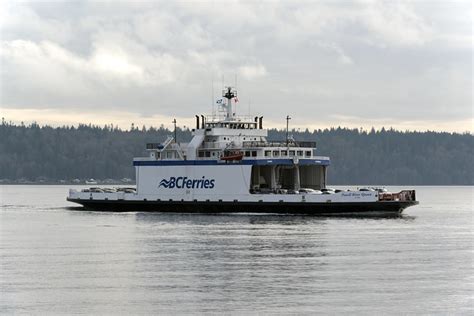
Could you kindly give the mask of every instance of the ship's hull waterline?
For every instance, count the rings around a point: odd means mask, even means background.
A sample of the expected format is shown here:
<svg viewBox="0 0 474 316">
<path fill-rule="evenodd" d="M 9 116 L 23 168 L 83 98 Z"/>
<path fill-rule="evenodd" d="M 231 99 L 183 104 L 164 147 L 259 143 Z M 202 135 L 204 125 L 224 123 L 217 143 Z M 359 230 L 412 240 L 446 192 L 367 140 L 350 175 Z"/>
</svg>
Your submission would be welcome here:
<svg viewBox="0 0 474 316">
<path fill-rule="evenodd" d="M 99 200 L 73 199 L 69 198 L 68 201 L 77 203 L 82 205 L 87 209 L 98 211 L 113 212 L 158 212 L 181 213 L 257 213 L 308 215 L 322 216 L 335 215 L 398 215 L 402 213 L 404 209 L 410 206 L 418 204 L 418 201 L 388 201 L 366 202 L 349 202 L 319 203 L 297 202 L 230 202 L 220 201 L 216 202 L 210 201 L 159 201 L 115 200 Z"/>
</svg>

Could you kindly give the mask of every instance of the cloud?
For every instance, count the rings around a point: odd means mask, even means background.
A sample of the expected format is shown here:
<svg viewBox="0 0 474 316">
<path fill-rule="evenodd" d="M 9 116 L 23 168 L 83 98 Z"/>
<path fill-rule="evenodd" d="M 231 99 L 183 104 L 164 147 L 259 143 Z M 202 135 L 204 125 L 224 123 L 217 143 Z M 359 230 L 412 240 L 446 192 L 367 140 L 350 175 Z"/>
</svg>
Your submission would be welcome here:
<svg viewBox="0 0 474 316">
<path fill-rule="evenodd" d="M 23 39 L 34 40 L 49 40 L 61 43 L 65 43 L 69 41 L 73 35 L 73 27 L 70 20 L 62 20 L 51 18 L 46 19 L 42 17 L 31 7 L 25 3 L 9 1 L 3 1 L 0 5 L 0 33 L 3 40 Z"/>
<path fill-rule="evenodd" d="M 318 43 L 318 44 L 321 48 L 325 49 L 329 52 L 333 53 L 337 60 L 342 64 L 346 65 L 350 65 L 354 63 L 352 59 L 348 56 L 346 54 L 342 48 L 333 43 L 326 43 L 322 42 L 324 43 Z"/>
<path fill-rule="evenodd" d="M 94 49 L 90 56 L 83 57 L 73 53 L 62 47 L 50 42 L 41 42 L 37 44 L 29 41 L 17 40 L 2 43 L 0 56 L 3 64 L 2 71 L 2 90 L 7 92 L 3 97 L 2 102 L 14 107 L 27 107 L 32 105 L 42 107 L 59 107 L 81 106 L 94 108 L 99 105 L 112 108 L 116 105 L 117 98 L 124 97 L 127 91 L 131 93 L 130 97 L 125 97 L 125 103 L 132 104 L 133 100 L 141 90 L 150 89 L 175 82 L 183 66 L 180 61 L 168 54 L 148 54 L 142 51 L 131 54 L 120 47 L 111 45 L 94 45 Z M 22 91 L 28 91 L 27 95 Z"/>
<path fill-rule="evenodd" d="M 256 65 L 247 65 L 239 67 L 239 74 L 244 77 L 244 78 L 249 80 L 260 77 L 264 76 L 267 72 L 264 66 L 260 64 Z"/>
<path fill-rule="evenodd" d="M 361 14 L 366 28 L 373 36 L 374 40 L 371 44 L 378 45 L 399 45 L 404 46 L 421 45 L 433 39 L 435 33 L 432 29 L 426 22 L 421 15 L 417 14 L 411 3 L 398 1 L 386 2 L 368 1 L 364 9 Z"/>
<path fill-rule="evenodd" d="M 468 2 L 445 3 L 357 1 L 334 2 L 251 2 L 229 1 L 224 6 L 209 2 L 190 3 L 164 1 L 135 3 L 129 2 L 78 1 L 70 2 L 5 2 L 0 3 L 0 32 L 1 36 L 0 67 L 1 108 L 13 110 L 16 116 L 23 109 L 43 109 L 92 113 L 134 113 L 139 117 L 187 117 L 210 110 L 211 92 L 220 90 L 220 77 L 231 78 L 238 74 L 239 98 L 242 103 L 251 103 L 254 110 L 267 115 L 268 121 L 278 121 L 289 113 L 304 122 L 318 121 L 337 125 L 342 116 L 346 124 L 391 122 L 395 120 L 412 124 L 442 120 L 455 123 L 472 117 L 472 5 Z"/>
</svg>

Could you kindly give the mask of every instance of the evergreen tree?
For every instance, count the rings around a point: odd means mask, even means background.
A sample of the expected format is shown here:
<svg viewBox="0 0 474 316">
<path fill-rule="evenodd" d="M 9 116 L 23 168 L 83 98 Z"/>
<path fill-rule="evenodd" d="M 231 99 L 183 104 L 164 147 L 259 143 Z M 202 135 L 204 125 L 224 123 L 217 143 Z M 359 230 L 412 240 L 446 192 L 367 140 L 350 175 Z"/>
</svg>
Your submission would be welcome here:
<svg viewBox="0 0 474 316">
<path fill-rule="evenodd" d="M 328 176 L 330 184 L 354 184 L 387 185 L 391 184 L 432 185 L 474 185 L 474 135 L 442 132 L 403 132 L 392 129 L 374 130 L 350 129 L 338 127 L 329 129 L 309 131 L 290 131 L 294 138 L 301 141 L 317 141 L 317 155 L 332 157 Z M 86 125 L 57 127 L 41 126 L 35 122 L 27 126 L 23 124 L 15 125 L 2 119 L 0 127 L 0 179 L 24 179 L 35 181 L 39 179 L 55 181 L 62 179 L 110 179 L 134 178 L 133 157 L 146 155 L 145 143 L 162 142 L 173 132 L 161 126 L 157 128 L 137 128 L 133 123 L 130 130 L 122 130 L 113 125 L 101 127 L 90 124 Z M 181 143 L 191 140 L 191 132 L 187 129 L 177 128 L 177 137 Z M 285 140 L 286 131 L 270 129 L 268 140 Z"/>
</svg>

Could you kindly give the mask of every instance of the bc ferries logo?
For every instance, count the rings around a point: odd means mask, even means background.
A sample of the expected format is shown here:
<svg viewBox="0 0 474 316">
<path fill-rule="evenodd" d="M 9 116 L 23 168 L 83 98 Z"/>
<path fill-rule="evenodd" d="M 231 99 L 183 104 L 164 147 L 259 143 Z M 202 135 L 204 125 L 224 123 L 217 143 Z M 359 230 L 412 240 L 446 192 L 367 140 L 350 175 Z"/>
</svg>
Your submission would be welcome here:
<svg viewBox="0 0 474 316">
<path fill-rule="evenodd" d="M 204 176 L 200 179 L 190 179 L 186 177 L 171 177 L 168 179 L 162 179 L 157 187 L 162 187 L 170 189 L 176 188 L 181 189 L 185 188 L 190 189 L 213 189 L 215 185 L 215 179 L 206 179 Z"/>
</svg>

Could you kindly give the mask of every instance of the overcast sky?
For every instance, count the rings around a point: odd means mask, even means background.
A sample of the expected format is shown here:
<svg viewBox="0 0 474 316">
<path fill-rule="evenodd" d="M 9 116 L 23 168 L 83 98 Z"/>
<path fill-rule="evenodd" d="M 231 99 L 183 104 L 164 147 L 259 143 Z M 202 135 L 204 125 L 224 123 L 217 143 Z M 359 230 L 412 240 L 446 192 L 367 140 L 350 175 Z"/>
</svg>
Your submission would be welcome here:
<svg viewBox="0 0 474 316">
<path fill-rule="evenodd" d="M 292 117 L 291 124 L 295 127 L 321 128 L 333 126 L 391 128 L 416 130 L 473 131 L 473 9 L 471 1 L 280 1 L 147 2 L 129 1 L 42 1 L 20 2 L 0 1 L 1 115 L 8 120 L 58 125 L 83 123 L 112 124 L 128 128 L 133 121 L 136 125 L 170 126 L 174 117 L 180 125 L 193 126 L 194 114 L 210 113 L 212 109 L 212 81 L 216 98 L 224 83 L 234 85 L 236 76 L 239 96 L 237 113 L 265 115 L 266 126 L 284 128 L 287 113 Z"/>
</svg>

